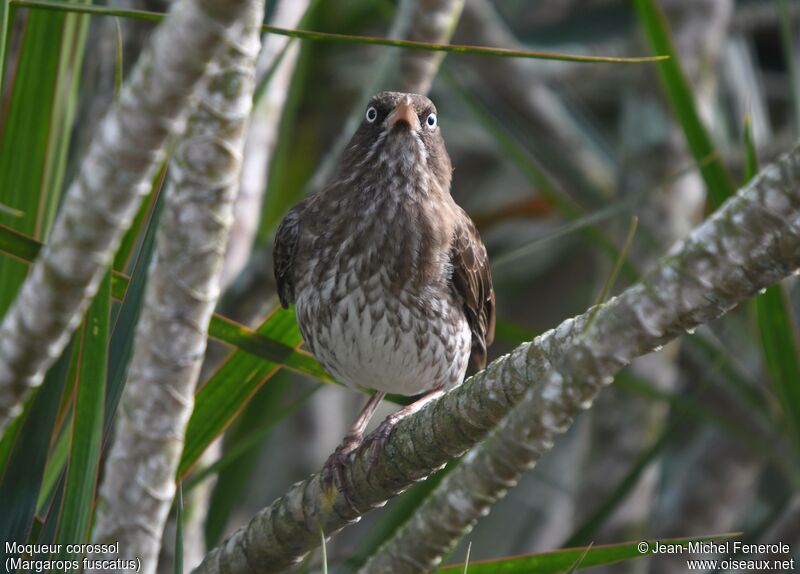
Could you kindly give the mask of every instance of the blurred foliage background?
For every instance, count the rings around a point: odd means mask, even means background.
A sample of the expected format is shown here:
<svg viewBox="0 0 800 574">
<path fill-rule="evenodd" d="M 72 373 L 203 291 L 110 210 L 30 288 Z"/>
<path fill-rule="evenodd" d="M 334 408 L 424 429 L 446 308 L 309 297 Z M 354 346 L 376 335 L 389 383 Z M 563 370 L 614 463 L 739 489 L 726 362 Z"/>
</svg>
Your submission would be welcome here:
<svg viewBox="0 0 800 574">
<path fill-rule="evenodd" d="M 456 43 L 603 56 L 647 55 L 675 48 L 669 64 L 592 64 L 451 54 L 444 59 L 430 91 L 455 169 L 452 194 L 477 222 L 491 257 L 498 305 L 498 335 L 490 360 L 594 304 L 622 246 L 633 214 L 640 222 L 616 289 L 628 284 L 755 173 L 756 159 L 763 165 L 794 145 L 800 124 L 800 90 L 797 68 L 800 3 L 790 0 L 502 0 L 466 0 L 452 40 Z M 796 279 L 791 279 L 718 321 L 634 363 L 452 554 L 451 561 L 462 561 L 470 542 L 472 561 L 587 544 L 741 531 L 749 542 L 786 542 L 800 558 L 800 387 L 796 319 L 800 303 Z M 0 246 L 0 315 L 11 305 L 38 242 L 45 241 L 65 183 L 75 175 L 88 142 L 154 24 L 129 18 L 80 15 L 1 0 L 7 20 L 0 122 L 0 223 L 5 229 Z M 257 360 L 224 373 L 219 366 L 232 347 L 218 338 L 209 349 L 204 377 L 229 378 L 231 389 L 246 372 L 256 381 L 223 408 L 212 395 L 202 406 L 208 414 L 227 409 L 235 416 L 202 429 L 204 417 L 193 419 L 201 448 L 226 426 L 225 436 L 200 459 L 185 459 L 186 553 L 201 556 L 297 480 L 316 470 L 342 438 L 364 399 L 354 392 Z M 270 75 L 264 96 L 277 110 L 254 118 L 269 125 L 270 145 L 248 147 L 246 160 L 267 168 L 261 207 L 255 207 L 254 240 L 234 241 L 228 259 L 242 261 L 243 271 L 233 274 L 218 313 L 255 328 L 276 304 L 269 251 L 275 226 L 288 208 L 323 182 L 326 167 L 351 117 L 360 116 L 368 89 L 396 89 L 395 47 L 291 40 L 287 50 L 274 50 L 288 61 L 284 74 Z M 56 530 L 66 460 L 76 455 L 69 434 L 77 376 L 69 367 L 74 344 L 0 444 L 4 536 L 23 531 L 30 540 Z M 122 385 L 157 212 L 158 180 L 115 262 L 115 270 L 132 277 L 124 303 L 113 303 L 105 400 L 107 434 Z M 437 479 L 435 475 L 334 539 L 326 548 L 332 571 L 351 572 L 410 515 Z M 301 3 L 302 28 L 367 36 L 387 36 L 402 8 L 390 0 L 321 0 Z M 681 563 L 666 556 L 610 566 L 608 572 L 683 572 Z M 157 0 L 123 0 L 110 7 L 163 12 L 168 7 Z M 661 37 L 652 6 L 662 9 L 672 46 Z M 268 1 L 267 22 L 294 0 Z M 320 557 L 315 554 L 303 568 L 318 568 Z M 275 336 L 282 327 L 273 325 L 260 333 Z"/>
</svg>

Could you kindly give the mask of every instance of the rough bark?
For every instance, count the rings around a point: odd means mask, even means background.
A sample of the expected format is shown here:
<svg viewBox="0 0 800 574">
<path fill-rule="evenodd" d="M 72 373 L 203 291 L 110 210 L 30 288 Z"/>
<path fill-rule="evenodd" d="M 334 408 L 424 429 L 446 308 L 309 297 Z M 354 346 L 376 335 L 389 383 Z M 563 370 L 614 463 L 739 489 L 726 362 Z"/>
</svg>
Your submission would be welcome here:
<svg viewBox="0 0 800 574">
<path fill-rule="evenodd" d="M 578 413 L 589 407 L 596 394 L 612 381 L 615 373 L 637 356 L 652 351 L 697 326 L 718 317 L 767 286 L 793 273 L 800 265 L 800 147 L 769 167 L 675 248 L 640 282 L 598 308 L 570 320 L 498 360 L 456 389 L 399 423 L 385 442 L 368 442 L 352 453 L 335 488 L 325 492 L 318 474 L 298 483 L 208 555 L 194 573 L 280 572 L 320 543 L 320 529 L 329 535 L 359 520 L 361 516 L 477 443 L 503 419 L 502 425 L 466 458 L 443 482 L 425 506 L 436 505 L 436 510 L 417 512 L 416 517 L 436 517 L 436 523 L 417 524 L 413 519 L 381 554 L 382 564 L 371 563 L 365 571 L 378 571 L 417 572 L 437 563 L 441 556 L 552 444 L 553 437 L 567 429 Z M 404 550 L 417 547 L 428 550 L 416 553 L 416 565 L 402 561 Z"/>
<path fill-rule="evenodd" d="M 299 46 L 297 42 L 278 35 L 271 34 L 264 36 L 256 65 L 257 85 L 278 56 L 282 58 L 271 78 L 261 99 L 255 103 L 249 119 L 242 161 L 239 189 L 233 208 L 234 217 L 220 278 L 220 290 L 222 294 L 234 282 L 251 257 L 255 235 L 258 228 L 273 150 L 277 139 L 283 108 L 297 57 Z M 205 523 L 211 496 L 216 482 L 216 476 L 212 476 L 193 488 L 184 500 L 185 506 L 183 530 L 184 539 L 183 572 L 189 572 L 200 563 L 207 550 L 205 543 Z M 277 6 L 270 24 L 284 28 L 296 28 L 309 4 L 309 0 L 281 0 Z M 176 514 L 172 508 L 165 528 L 158 566 L 158 573 L 168 574 L 174 572 L 174 538 L 176 527 Z M 224 357 L 227 349 L 209 347 L 207 352 L 199 380 L 204 381 L 217 368 Z M 199 462 L 201 467 L 209 466 L 220 457 L 222 449 L 221 440 L 217 440 L 206 449 Z M 243 313 L 235 317 L 245 323 L 264 313 Z"/>
<path fill-rule="evenodd" d="M 236 279 L 251 257 L 255 235 L 258 228 L 272 155 L 277 138 L 283 109 L 299 48 L 298 42 L 273 34 L 265 35 L 256 65 L 257 85 L 278 56 L 282 57 L 260 100 L 256 102 L 250 116 L 242 161 L 239 189 L 233 209 L 234 217 L 220 279 L 220 290 L 223 294 Z M 201 562 L 207 550 L 205 539 L 205 524 L 211 496 L 216 482 L 216 476 L 212 476 L 193 488 L 185 499 L 183 572 L 189 572 Z M 270 24 L 284 28 L 296 28 L 309 4 L 308 0 L 282 0 L 277 6 Z M 157 572 L 168 574 L 174 571 L 174 551 L 175 513 L 172 509 L 164 533 Z M 228 350 L 221 348 L 208 348 L 199 381 L 204 381 L 219 365 Z M 203 467 L 210 465 L 220 457 L 222 449 L 221 440 L 217 440 L 206 449 L 199 463 Z M 261 317 L 264 313 L 246 312 L 237 314 L 236 319 L 244 323 L 252 322 L 254 318 Z M 234 302 L 245 304 L 241 298 L 236 297 Z"/>
<path fill-rule="evenodd" d="M 262 209 L 262 201 L 266 190 L 272 154 L 276 144 L 283 110 L 299 49 L 299 42 L 277 35 L 267 35 L 263 41 L 263 47 L 258 59 L 256 77 L 263 76 L 283 50 L 287 50 L 269 82 L 263 95 L 253 109 L 247 134 L 240 180 L 240 189 L 234 208 L 235 217 L 221 278 L 223 290 L 237 277 L 249 260 Z M 282 28 L 296 28 L 309 5 L 309 0 L 284 0 L 279 2 L 271 24 Z"/>
<path fill-rule="evenodd" d="M 800 147 L 764 170 L 758 179 L 676 246 L 644 280 L 603 306 L 587 330 L 585 314 L 534 341 L 531 347 L 538 347 L 542 376 L 527 392 L 524 399 L 500 425 L 450 473 L 409 522 L 367 563 L 361 572 L 423 572 L 433 567 L 456 541 L 501 497 L 552 445 L 553 436 L 564 431 L 581 410 L 589 407 L 594 397 L 622 366 L 638 355 L 658 348 L 684 331 L 723 314 L 745 298 L 734 293 L 753 295 L 765 281 L 773 281 L 797 270 L 800 225 L 800 196 L 796 179 L 800 174 Z M 783 225 L 771 226 L 786 215 Z"/>
<path fill-rule="evenodd" d="M 135 347 L 127 383 L 120 405 L 114 441 L 106 462 L 96 520 L 95 540 L 102 543 L 118 542 L 124 554 L 141 558 L 141 572 L 154 573 L 165 522 L 176 490 L 175 476 L 182 449 L 186 425 L 192 410 L 195 387 L 206 348 L 208 324 L 219 296 L 219 281 L 238 185 L 246 122 L 251 108 L 254 85 L 255 61 L 260 46 L 259 33 L 264 7 L 263 0 L 250 0 L 243 16 L 242 32 L 226 38 L 224 51 L 212 66 L 207 82 L 203 86 L 184 134 L 174 151 L 154 260 L 150 270 L 143 311 L 136 332 Z M 93 559 L 112 559 L 116 556 L 94 555 Z"/>
<path fill-rule="evenodd" d="M 152 43 L 139 61 L 116 106 L 107 115 L 90 147 L 79 175 L 70 186 L 51 233 L 50 239 L 33 266 L 15 301 L 0 326 L 0 431 L 19 411 L 20 406 L 32 389 L 40 384 L 44 373 L 58 356 L 81 319 L 119 243 L 151 181 L 157 167 L 165 156 L 165 149 L 170 137 L 182 130 L 191 94 L 225 37 L 237 35 L 236 23 L 245 3 L 241 0 L 185 0 L 178 3 L 154 35 Z"/>
</svg>

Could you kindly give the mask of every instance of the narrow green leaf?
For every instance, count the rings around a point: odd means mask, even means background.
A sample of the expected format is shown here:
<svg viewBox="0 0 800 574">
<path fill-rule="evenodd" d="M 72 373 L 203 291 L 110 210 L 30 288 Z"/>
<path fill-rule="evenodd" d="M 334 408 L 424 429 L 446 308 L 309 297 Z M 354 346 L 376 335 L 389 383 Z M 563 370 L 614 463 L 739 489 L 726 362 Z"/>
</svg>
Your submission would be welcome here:
<svg viewBox="0 0 800 574">
<path fill-rule="evenodd" d="M 53 117 L 61 105 L 61 98 L 56 97 L 60 61 L 58 57 L 62 44 L 64 14 L 39 12 L 30 15 L 22 32 L 18 58 L 12 81 L 7 87 L 10 91 L 10 101 L 4 118 L 0 118 L 0 187 L 3 191 L 3 203 L 22 214 L 21 218 L 0 212 L 0 224 L 7 225 L 23 234 L 41 239 L 46 233 L 43 216 L 51 210 L 58 198 L 47 197 L 43 183 L 47 174 L 46 169 L 50 152 Z M 0 317 L 4 314 L 13 301 L 27 273 L 27 267 L 19 262 L 3 257 L 0 261 Z"/>
<path fill-rule="evenodd" d="M 63 498 L 66 480 L 66 472 L 61 472 L 49 498 L 43 506 L 44 523 L 39 520 L 35 522 L 28 539 L 28 543 L 50 544 L 54 543 L 57 532 L 61 505 Z M 45 560 L 48 556 L 41 556 Z"/>
<path fill-rule="evenodd" d="M 50 124 L 41 190 L 41 205 L 39 210 L 37 227 L 43 232 L 40 236 L 37 232 L 36 237 L 46 237 L 54 219 L 60 199 L 69 147 L 71 142 L 72 130 L 79 97 L 79 88 L 89 20 L 89 16 L 77 14 L 67 14 L 64 20 L 61 44 L 57 59 L 58 65 Z M 78 0 L 84 3 L 88 0 Z"/>
<path fill-rule="evenodd" d="M 41 249 L 42 244 L 34 239 L 17 231 L 10 227 L 0 224 L 0 250 L 21 262 L 28 264 L 32 262 L 36 257 Z"/>
<path fill-rule="evenodd" d="M 226 361 L 201 389 L 197 393 L 195 404 L 186 432 L 186 440 L 178 473 L 179 478 L 184 476 L 211 442 L 225 430 L 254 394 L 280 367 L 277 363 L 269 362 L 241 351 L 236 351 L 230 355 Z M 292 311 L 277 309 L 256 329 L 256 333 L 267 337 L 290 347 L 297 347 L 302 340 Z"/>
<path fill-rule="evenodd" d="M 107 273 L 87 313 L 81 339 L 80 361 L 71 437 L 71 449 L 67 471 L 64 495 L 56 540 L 64 546 L 59 558 L 63 560 L 81 560 L 81 554 L 65 552 L 67 545 L 88 542 L 90 521 L 94 502 L 101 448 L 105 394 L 110 308 L 110 274 Z"/>
<path fill-rule="evenodd" d="M 129 285 L 116 318 L 113 322 L 109 344 L 105 405 L 105 415 L 103 437 L 109 437 L 118 404 L 126 382 L 128 365 L 132 355 L 135 330 L 144 300 L 144 294 L 147 281 L 147 274 L 155 245 L 155 236 L 163 202 L 163 194 L 156 192 L 156 200 L 151 214 L 144 228 L 144 235 Z"/>
<path fill-rule="evenodd" d="M 240 350 L 265 360 L 286 366 L 296 371 L 324 381 L 331 382 L 331 378 L 321 366 L 309 354 L 297 351 L 297 349 L 275 337 L 268 330 L 264 331 L 258 329 L 254 331 L 231 320 L 216 315 L 212 319 L 209 329 L 211 336 L 234 346 Z M 276 310 L 275 313 L 287 315 L 293 320 L 294 315 L 293 311 Z M 298 338 L 300 331 L 296 331 Z"/>
<path fill-rule="evenodd" d="M 20 210 L 10 207 L 4 204 L 0 203 L 0 213 L 2 213 L 14 217 L 19 218 L 24 216 L 24 212 Z"/>
<path fill-rule="evenodd" d="M 249 428 L 247 434 L 241 434 L 233 440 L 231 446 L 227 447 L 223 456 L 210 465 L 192 472 L 185 486 L 187 491 L 196 486 L 210 476 L 216 474 L 220 475 L 217 484 L 222 482 L 220 473 L 226 472 L 238 462 L 246 460 L 253 463 L 254 460 L 246 459 L 246 456 L 256 450 L 267 438 L 274 427 L 283 420 L 297 412 L 315 392 L 321 388 L 323 384 L 318 384 L 310 388 L 299 397 L 275 413 L 265 412 L 257 413 L 260 424 L 254 428 Z M 283 372 L 279 372 L 274 376 L 269 385 L 262 387 L 261 391 L 278 387 L 277 382 Z M 252 400 L 247 405 L 248 410 L 256 401 Z M 234 472 L 238 477 L 246 473 Z M 237 465 L 236 470 L 240 470 Z"/>
<path fill-rule="evenodd" d="M 124 74 L 123 57 L 123 40 L 120 19 L 115 16 L 115 35 L 116 61 L 114 81 L 114 100 L 115 104 L 119 104 L 119 99 L 121 92 Z"/>
<path fill-rule="evenodd" d="M 26 541 L 32 526 L 40 487 L 51 440 L 52 432 L 56 419 L 63 389 L 69 373 L 73 344 L 70 343 L 56 362 L 47 373 L 43 384 L 33 397 L 31 405 L 25 416 L 9 456 L 7 465 L 0 484 L 0 498 L 3 502 L 3 510 L 0 514 L 0 541 Z M 0 547 L 0 564 L 4 564 L 7 556 L 4 542 Z"/>
<path fill-rule="evenodd" d="M 7 41 L 9 20 L 10 4 L 9 0 L 0 0 L 0 94 L 4 93 L 3 87 L 5 74 L 5 53 Z"/>
<path fill-rule="evenodd" d="M 176 502 L 176 526 L 174 552 L 174 574 L 183 574 L 184 570 L 183 566 L 184 544 L 183 538 L 184 526 L 184 511 L 183 488 L 182 483 L 179 481 Z"/>
<path fill-rule="evenodd" d="M 745 165 L 744 184 L 749 183 L 752 178 L 755 177 L 758 171 L 758 161 L 752 126 L 752 116 L 746 115 L 743 122 L 744 130 L 743 134 L 745 151 Z"/>
<path fill-rule="evenodd" d="M 473 562 L 470 566 L 470 574 L 561 574 L 583 556 L 579 569 L 581 570 L 595 566 L 606 565 L 653 554 L 657 544 L 671 545 L 687 548 L 693 543 L 725 540 L 736 536 L 741 533 L 724 534 L 700 537 L 639 541 L 560 550 L 502 559 Z M 463 569 L 463 565 L 457 564 L 441 568 L 439 572 L 457 572 Z"/>
<path fill-rule="evenodd" d="M 20 428 L 32 401 L 31 397 L 23 406 L 23 410 L 21 414 L 8 424 L 0 440 L 0 480 L 2 478 L 4 471 L 7 467 L 9 455 L 16 440 Z"/>
<path fill-rule="evenodd" d="M 328 574 L 328 563 L 327 554 L 326 539 L 324 531 L 320 526 L 319 531 L 321 539 L 322 558 L 323 564 L 323 574 Z"/>
<path fill-rule="evenodd" d="M 559 54 L 533 51 L 463 45 L 430 43 L 386 38 L 289 29 L 266 25 L 261 28 L 263 32 L 291 37 L 324 42 L 352 44 L 379 45 L 419 50 L 518 58 L 553 60 L 581 63 L 644 63 L 664 60 L 668 56 L 634 57 L 611 57 Z M 113 8 L 91 5 L 79 5 L 67 2 L 42 0 L 11 0 L 11 5 L 54 11 L 64 11 L 85 13 L 108 16 L 118 16 L 153 21 L 158 21 L 165 17 L 163 13 L 139 10 Z"/>
<path fill-rule="evenodd" d="M 226 433 L 223 457 L 206 467 L 192 471 L 186 483 L 187 490 L 201 483 L 211 475 L 217 474 L 218 478 L 212 492 L 205 523 L 206 542 L 209 547 L 217 545 L 220 541 L 236 504 L 241 500 L 247 483 L 255 469 L 256 457 L 251 455 L 267 440 L 273 428 L 279 423 L 296 412 L 323 384 L 314 385 L 285 407 L 280 399 L 295 383 L 286 371 L 280 371 L 273 377 L 268 385 L 264 385 L 248 403 L 243 413 Z"/>
<path fill-rule="evenodd" d="M 756 299 L 755 303 L 757 320 L 766 364 L 774 390 L 798 447 L 800 447 L 800 355 L 798 344 L 797 329 L 792 316 L 784 284 L 778 284 L 768 289 Z"/>
<path fill-rule="evenodd" d="M 61 431 L 48 457 L 36 507 L 38 513 L 43 513 L 52 496 L 56 486 L 63 476 L 63 471 L 65 467 L 69 456 L 71 439 L 71 432 L 67 431 Z M 79 345 L 75 345 L 75 352 L 72 360 L 71 371 L 75 370 L 67 380 L 69 384 L 73 378 L 77 378 L 77 372 L 74 367 L 78 362 Z M 69 389 L 65 389 L 64 398 L 69 394 Z"/>
<path fill-rule="evenodd" d="M 785 285 L 780 283 L 766 289 L 754 302 L 755 314 L 767 368 L 774 391 L 790 429 L 796 446 L 800 447 L 800 346 L 798 346 L 798 333 Z M 758 171 L 757 153 L 752 135 L 751 122 L 748 117 L 745 122 L 746 177 L 750 180 Z"/>
<path fill-rule="evenodd" d="M 586 519 L 564 543 L 565 548 L 590 543 L 593 536 L 636 485 L 644 472 L 659 456 L 675 431 L 675 425 L 671 425 L 664 429 L 659 437 L 639 455 L 627 473 L 611 492 L 591 513 Z"/>
<path fill-rule="evenodd" d="M 146 200 L 141 203 L 129 229 L 124 234 L 119 247 L 115 256 L 113 268 L 122 273 L 128 272 L 132 256 L 135 256 L 135 247 L 142 237 L 145 226 L 150 220 L 167 173 L 168 160 L 165 160 L 154 178 L 151 190 Z"/>
<path fill-rule="evenodd" d="M 333 380 L 312 356 L 255 331 L 219 314 L 214 314 L 209 325 L 209 336 L 214 339 L 226 343 L 253 355 L 289 368 L 303 374 L 328 382 Z M 33 261 L 41 248 L 40 243 L 5 226 L 0 225 L 0 252 L 4 252 L 21 261 L 28 263 Z M 131 286 L 131 279 L 115 270 L 112 274 L 112 298 L 124 301 Z"/>
<path fill-rule="evenodd" d="M 592 549 L 593 543 L 588 546 L 584 552 L 572 565 L 568 570 L 563 573 L 565 574 L 574 574 L 579 568 L 584 561 L 588 553 Z"/>
<path fill-rule="evenodd" d="M 735 190 L 715 147 L 700 118 L 689 83 L 682 69 L 663 13 L 654 0 L 634 0 L 634 4 L 648 41 L 654 53 L 670 56 L 659 63 L 659 71 L 663 85 L 674 112 L 680 122 L 690 149 L 695 159 L 701 166 L 701 173 L 705 181 L 710 204 L 716 210 Z"/>
</svg>

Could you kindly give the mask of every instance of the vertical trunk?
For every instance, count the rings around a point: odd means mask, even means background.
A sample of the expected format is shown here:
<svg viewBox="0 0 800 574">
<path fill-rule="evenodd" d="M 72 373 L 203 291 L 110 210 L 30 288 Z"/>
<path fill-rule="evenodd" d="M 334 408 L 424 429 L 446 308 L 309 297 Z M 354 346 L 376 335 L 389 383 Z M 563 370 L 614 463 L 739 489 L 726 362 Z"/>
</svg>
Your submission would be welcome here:
<svg viewBox="0 0 800 574">
<path fill-rule="evenodd" d="M 243 17 L 241 32 L 226 37 L 222 54 L 212 65 L 209 77 L 203 85 L 185 132 L 174 151 L 156 245 L 156 255 L 150 270 L 144 306 L 137 330 L 128 380 L 119 406 L 114 439 L 106 462 L 95 527 L 95 539 L 100 543 L 119 542 L 122 553 L 140 558 L 142 571 L 148 574 L 155 572 L 165 522 L 176 490 L 175 475 L 182 451 L 185 428 L 192 410 L 195 387 L 206 348 L 208 324 L 219 294 L 219 281 L 238 185 L 246 123 L 252 103 L 256 57 L 260 46 L 259 36 L 264 7 L 263 0 L 251 0 Z M 94 559 L 112 559 L 116 557 L 96 555 Z"/>
</svg>

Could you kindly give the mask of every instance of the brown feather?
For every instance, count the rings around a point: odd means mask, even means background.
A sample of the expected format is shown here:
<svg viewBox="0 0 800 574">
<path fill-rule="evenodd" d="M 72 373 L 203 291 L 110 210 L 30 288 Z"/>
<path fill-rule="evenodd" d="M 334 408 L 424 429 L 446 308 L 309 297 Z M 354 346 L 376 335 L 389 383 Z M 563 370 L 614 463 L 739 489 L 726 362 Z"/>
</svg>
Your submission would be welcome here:
<svg viewBox="0 0 800 574">
<path fill-rule="evenodd" d="M 495 321 L 495 297 L 492 284 L 491 271 L 486 250 L 478 231 L 471 219 L 462 209 L 458 208 L 459 220 L 456 226 L 450 256 L 453 269 L 452 276 L 452 285 L 455 293 L 461 299 L 466 317 L 472 333 L 472 350 L 470 358 L 471 370 L 476 371 L 485 368 L 487 357 L 487 349 L 494 341 Z"/>
<path fill-rule="evenodd" d="M 278 293 L 281 304 L 285 309 L 294 302 L 295 296 L 294 292 L 295 284 L 293 273 L 294 262 L 301 230 L 301 221 L 308 199 L 300 202 L 290 210 L 281 222 L 277 230 L 273 250 L 273 264 Z"/>
</svg>

